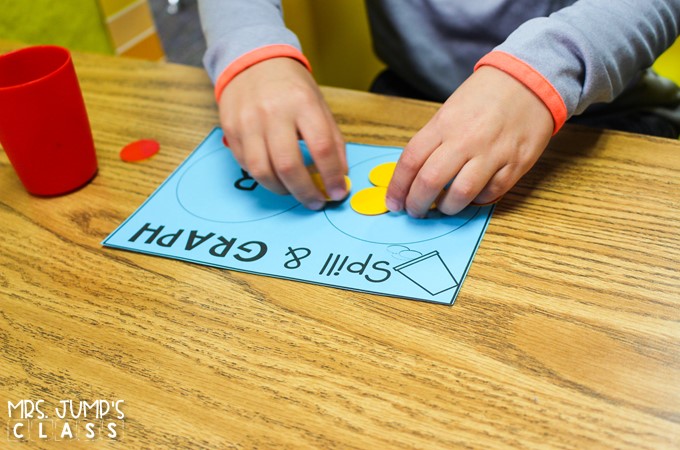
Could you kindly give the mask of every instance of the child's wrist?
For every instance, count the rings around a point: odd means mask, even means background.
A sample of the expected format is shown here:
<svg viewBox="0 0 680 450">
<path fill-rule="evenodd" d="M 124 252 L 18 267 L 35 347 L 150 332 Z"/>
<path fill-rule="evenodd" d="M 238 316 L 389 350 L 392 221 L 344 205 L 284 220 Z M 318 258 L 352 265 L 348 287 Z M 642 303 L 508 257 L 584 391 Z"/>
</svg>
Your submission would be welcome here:
<svg viewBox="0 0 680 450">
<path fill-rule="evenodd" d="M 277 44 L 273 45 L 269 45 L 257 48 L 240 56 L 227 66 L 217 78 L 214 91 L 216 102 L 220 100 L 222 93 L 228 84 L 238 75 L 245 70 L 254 65 L 272 58 L 283 57 L 291 58 L 301 63 L 311 72 L 311 67 L 307 59 L 300 50 L 290 45 L 282 44 Z"/>
<path fill-rule="evenodd" d="M 543 75 L 528 64 L 512 55 L 501 51 L 493 51 L 482 58 L 475 66 L 475 71 L 484 66 L 490 66 L 500 70 L 511 76 L 520 82 L 535 94 L 543 103 L 547 108 L 551 115 L 553 120 L 553 135 L 557 133 L 567 120 L 568 112 L 564 101 L 559 93 L 551 83 Z"/>
</svg>

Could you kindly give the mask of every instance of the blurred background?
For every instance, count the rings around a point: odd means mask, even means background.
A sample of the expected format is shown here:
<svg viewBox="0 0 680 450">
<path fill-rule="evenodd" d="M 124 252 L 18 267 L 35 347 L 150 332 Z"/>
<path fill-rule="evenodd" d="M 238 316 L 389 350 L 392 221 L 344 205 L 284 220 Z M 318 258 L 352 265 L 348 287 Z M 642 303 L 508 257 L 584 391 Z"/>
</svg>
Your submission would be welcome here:
<svg viewBox="0 0 680 450">
<path fill-rule="evenodd" d="M 364 0 L 283 0 L 284 18 L 288 27 L 292 29 L 300 39 L 303 49 L 313 68 L 313 74 L 320 84 L 367 90 L 374 77 L 380 72 L 383 66 L 375 56 L 371 45 L 368 22 L 365 10 Z M 149 0 L 161 39 L 169 61 L 195 65 L 201 65 L 201 58 L 205 48 L 197 12 L 197 0 Z"/>
<path fill-rule="evenodd" d="M 66 1 L 40 0 L 0 0 L 0 39 L 12 40 L 30 44 L 57 44 L 79 51 L 95 52 L 200 66 L 205 47 L 198 15 L 197 0 L 82 0 Z M 374 55 L 371 47 L 366 14 L 363 0 L 282 0 L 286 22 L 300 38 L 305 53 L 314 68 L 314 75 L 320 84 L 366 90 L 382 66 Z"/>
<path fill-rule="evenodd" d="M 12 40 L 30 44 L 48 43 L 62 45 L 74 50 L 95 52 L 200 66 L 205 47 L 198 16 L 197 0 L 82 0 L 64 1 L 44 0 L 0 0 L 0 39 Z M 383 67 L 372 51 L 364 0 L 283 0 L 285 22 L 298 36 L 314 70 L 313 74 L 320 84 L 365 90 Z M 657 71 L 680 84 L 680 42 L 676 42 L 655 64 Z"/>
</svg>

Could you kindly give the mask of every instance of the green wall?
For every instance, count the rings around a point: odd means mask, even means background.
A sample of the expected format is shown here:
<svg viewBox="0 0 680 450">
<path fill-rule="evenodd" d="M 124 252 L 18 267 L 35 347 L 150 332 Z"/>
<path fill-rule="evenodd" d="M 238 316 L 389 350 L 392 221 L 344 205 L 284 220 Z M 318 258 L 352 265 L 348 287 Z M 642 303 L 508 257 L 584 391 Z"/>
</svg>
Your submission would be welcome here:
<svg viewBox="0 0 680 450">
<path fill-rule="evenodd" d="M 113 50 L 96 0 L 0 0 L 0 39 L 18 41 L 29 44 L 56 44 L 75 50 L 113 54 Z"/>
</svg>

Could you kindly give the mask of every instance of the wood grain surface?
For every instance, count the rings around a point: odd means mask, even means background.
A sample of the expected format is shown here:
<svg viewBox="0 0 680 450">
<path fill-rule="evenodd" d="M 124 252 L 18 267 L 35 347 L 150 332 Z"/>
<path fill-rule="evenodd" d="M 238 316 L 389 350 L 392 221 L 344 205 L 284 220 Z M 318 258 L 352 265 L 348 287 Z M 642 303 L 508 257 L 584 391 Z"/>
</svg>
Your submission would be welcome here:
<svg viewBox="0 0 680 450">
<path fill-rule="evenodd" d="M 383 297 L 212 268 L 101 247 L 101 241 L 134 211 L 218 123 L 210 82 L 202 69 L 75 53 L 74 59 L 92 124 L 101 169 L 92 183 L 71 195 L 46 199 L 27 195 L 4 154 L 0 152 L 0 427 L 4 436 L 17 417 L 9 417 L 8 402 L 44 399 L 43 409 L 52 420 L 60 400 L 122 400 L 125 430 L 121 441 L 65 442 L 33 440 L 30 448 L 347 448 L 612 448 L 655 449 L 680 447 L 680 142 L 567 126 L 554 140 L 535 168 L 499 203 L 455 306 L 449 307 Z M 325 87 L 324 92 L 347 140 L 403 146 L 436 110 L 438 105 Z M 117 156 L 123 145 L 143 137 L 159 140 L 162 151 L 151 160 L 130 164 Z M 1 437 L 0 448 L 26 448 Z M 2 42 L 2 53 L 18 45 Z"/>
</svg>

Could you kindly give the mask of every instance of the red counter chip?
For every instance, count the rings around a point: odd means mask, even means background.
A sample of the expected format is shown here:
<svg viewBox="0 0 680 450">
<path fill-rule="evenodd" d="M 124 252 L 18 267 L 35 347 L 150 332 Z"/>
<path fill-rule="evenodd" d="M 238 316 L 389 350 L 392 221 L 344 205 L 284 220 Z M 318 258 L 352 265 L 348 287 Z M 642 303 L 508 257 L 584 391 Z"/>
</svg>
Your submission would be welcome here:
<svg viewBox="0 0 680 450">
<path fill-rule="evenodd" d="M 130 162 L 138 162 L 149 158 L 156 154 L 160 149 L 160 145 L 157 141 L 149 139 L 143 139 L 131 143 L 125 146 L 120 153 L 120 157 L 123 161 Z"/>
</svg>

